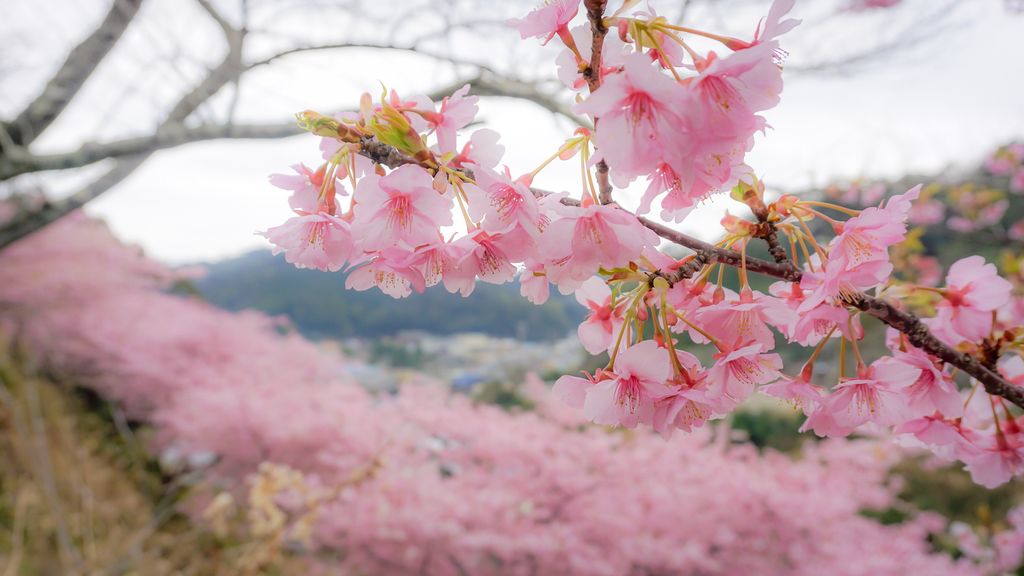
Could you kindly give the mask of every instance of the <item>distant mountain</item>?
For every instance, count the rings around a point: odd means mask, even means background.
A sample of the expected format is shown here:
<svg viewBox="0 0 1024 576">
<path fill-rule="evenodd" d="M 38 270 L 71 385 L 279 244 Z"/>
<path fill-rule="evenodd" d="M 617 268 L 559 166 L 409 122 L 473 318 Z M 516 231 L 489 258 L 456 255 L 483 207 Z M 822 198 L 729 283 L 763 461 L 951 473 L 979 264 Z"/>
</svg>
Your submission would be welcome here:
<svg viewBox="0 0 1024 576">
<path fill-rule="evenodd" d="M 206 265 L 207 274 L 196 282 L 197 290 L 210 302 L 230 310 L 250 308 L 289 316 L 303 334 L 312 337 L 376 337 L 390 335 L 405 330 L 420 330 L 436 334 L 475 332 L 533 340 L 558 339 L 572 332 L 584 316 L 584 309 L 571 297 L 562 296 L 554 290 L 551 298 L 544 306 L 535 306 L 520 296 L 518 282 L 497 286 L 480 282 L 469 298 L 450 294 L 440 285 L 404 299 L 393 299 L 375 290 L 360 292 L 344 289 L 345 274 L 296 269 L 279 256 L 275 257 L 268 251 L 255 251 L 237 258 Z"/>
</svg>

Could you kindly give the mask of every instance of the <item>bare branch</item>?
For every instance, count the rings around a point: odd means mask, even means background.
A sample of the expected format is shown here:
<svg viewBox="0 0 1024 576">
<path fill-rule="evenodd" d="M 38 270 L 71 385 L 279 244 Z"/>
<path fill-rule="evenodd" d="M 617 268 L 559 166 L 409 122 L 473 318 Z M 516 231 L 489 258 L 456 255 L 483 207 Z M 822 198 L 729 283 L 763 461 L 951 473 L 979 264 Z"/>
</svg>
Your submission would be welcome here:
<svg viewBox="0 0 1024 576">
<path fill-rule="evenodd" d="M 254 139 L 269 139 L 286 137 L 302 133 L 293 120 L 286 123 L 257 125 L 206 124 L 190 128 L 181 123 L 172 124 L 158 130 L 154 134 L 101 143 L 86 143 L 77 150 L 71 152 L 45 155 L 24 155 L 20 152 L 0 159 L 0 181 L 25 173 L 52 170 L 62 170 L 86 166 L 102 160 L 153 152 L 193 142 L 225 138 Z"/>
<path fill-rule="evenodd" d="M 911 344 L 957 368 L 981 382 L 988 394 L 1004 398 L 1019 407 L 1024 408 L 1024 388 L 1013 385 L 994 370 L 984 365 L 971 355 L 960 352 L 936 338 L 918 317 L 895 306 L 886 300 L 863 293 L 857 293 L 845 298 L 845 304 L 863 311 L 907 336 Z M 750 256 L 743 257 L 740 253 L 733 250 L 716 246 L 672 229 L 664 225 L 642 217 L 637 217 L 642 224 L 666 240 L 691 249 L 697 253 L 692 262 L 697 262 L 700 266 L 716 262 L 739 268 L 745 260 L 746 270 L 793 282 L 800 282 L 803 273 L 789 261 L 773 262 Z M 375 145 L 371 147 L 364 142 L 359 153 L 378 163 L 393 167 L 397 165 L 415 163 L 414 159 L 404 156 L 396 149 L 371 138 L 365 139 Z M 673 273 L 655 273 L 673 282 L 690 276 L 699 266 L 686 264 Z M 541 197 L 551 194 L 547 191 L 531 188 L 534 195 Z M 579 205 L 578 201 L 564 198 L 561 203 L 569 205 Z"/>
<path fill-rule="evenodd" d="M 126 178 L 151 155 L 153 151 L 145 151 L 138 154 L 119 159 L 109 171 L 69 197 L 57 202 L 47 202 L 42 208 L 29 213 L 20 214 L 0 227 L 0 250 L 16 241 L 80 208 Z M 188 93 L 183 96 L 171 110 L 161 128 L 166 128 L 180 124 L 203 102 L 218 91 L 231 80 L 233 72 L 238 69 L 236 50 L 240 51 L 242 45 L 236 45 L 225 57 L 221 64 L 209 72 L 206 78 Z"/>
<path fill-rule="evenodd" d="M 663 224 L 638 216 L 638 220 L 661 237 L 673 243 L 690 249 L 700 254 L 705 254 L 710 261 L 737 267 L 742 266 L 743 258 L 739 252 L 729 249 L 719 247 L 675 230 Z M 746 258 L 746 270 L 790 281 L 799 281 L 802 273 L 791 265 L 772 262 L 748 256 Z"/>
<path fill-rule="evenodd" d="M 96 30 L 71 50 L 66 59 L 38 96 L 11 122 L 2 126 L 13 143 L 19 146 L 27 146 L 42 134 L 66 107 L 123 34 L 140 7 L 142 0 L 115 0 L 109 12 Z"/>
<path fill-rule="evenodd" d="M 470 66 L 482 70 L 491 70 L 484 64 L 476 61 L 463 59 L 452 56 L 415 47 L 383 43 L 365 42 L 345 42 L 341 43 L 325 44 L 300 46 L 284 50 L 245 65 L 246 70 L 264 66 L 287 56 L 304 53 L 357 48 L 388 50 L 408 52 L 417 54 L 456 65 Z"/>
<path fill-rule="evenodd" d="M 227 85 L 234 83 L 237 91 L 239 78 L 246 71 L 291 54 L 339 48 L 368 48 L 409 51 L 461 66 L 470 66 L 478 70 L 478 76 L 469 82 L 480 95 L 522 98 L 532 101 L 550 111 L 564 116 L 583 126 L 588 125 L 570 111 L 568 105 L 542 91 L 537 84 L 501 77 L 482 64 L 410 47 L 368 43 L 312 46 L 293 48 L 249 64 L 242 64 L 243 45 L 248 25 L 245 3 L 241 28 L 237 28 L 208 0 L 197 0 L 200 6 L 217 24 L 224 33 L 228 51 L 220 63 L 208 72 L 203 80 L 179 99 L 153 134 L 102 143 L 92 142 L 83 144 L 75 151 L 37 156 L 29 151 L 25 131 L 19 132 L 15 137 L 5 134 L 15 126 L 0 124 L 0 136 L 7 138 L 0 143 L 0 181 L 31 172 L 77 168 L 108 159 L 117 159 L 110 171 L 64 200 L 45 204 L 41 209 L 21 214 L 0 227 L 0 249 L 82 206 L 125 178 L 155 151 L 197 141 L 221 138 L 280 138 L 300 132 L 292 123 L 234 126 L 231 111 L 225 123 L 208 123 L 189 128 L 185 122 L 201 105 Z M 96 62 L 107 51 L 126 26 L 142 0 L 117 0 L 115 10 L 124 3 L 131 3 L 132 11 L 124 14 L 118 32 L 100 53 L 94 46 L 88 51 Z M 64 99 L 59 108 L 66 106 L 88 74 L 84 74 L 72 91 L 63 89 Z M 449 94 L 464 83 L 460 82 L 452 87 L 445 87 L 430 96 L 433 100 Z M 77 48 L 63 68 L 83 58 Z M 87 39 L 79 48 L 99 42 Z M 101 31 L 114 25 L 104 22 Z M 89 38 L 104 36 L 99 31 Z"/>
<path fill-rule="evenodd" d="M 603 18 L 607 0 L 584 0 L 592 35 L 591 58 L 583 72 L 591 94 L 597 91 L 601 84 L 602 66 L 602 54 L 605 35 L 608 31 Z M 609 168 L 606 161 L 602 160 L 597 163 L 596 174 L 599 199 L 602 204 L 608 204 L 613 201 L 612 194 L 613 190 L 609 178 Z M 599 120 L 595 118 L 595 127 Z"/>
<path fill-rule="evenodd" d="M 109 171 L 70 196 L 57 202 L 47 202 L 40 208 L 28 213 L 22 213 L 0 227 L 0 250 L 20 239 L 52 223 L 66 215 L 80 208 L 126 178 L 147 158 L 149 154 L 119 159 Z"/>
<path fill-rule="evenodd" d="M 546 109 L 551 112 L 562 116 L 581 127 L 592 129 L 592 126 L 587 119 L 572 112 L 570 106 L 556 97 L 540 89 L 537 83 L 528 82 L 503 76 L 483 70 L 480 75 L 470 83 L 474 94 L 481 96 L 507 97 L 528 100 Z"/>
<path fill-rule="evenodd" d="M 853 297 L 849 304 L 875 317 L 900 332 L 907 335 L 909 341 L 916 347 L 960 369 L 980 382 L 988 394 L 1004 398 L 1019 407 L 1024 408 L 1024 389 L 1009 382 L 996 371 L 985 366 L 971 355 L 960 352 L 938 340 L 923 323 L 919 318 L 905 311 L 898 309 L 887 301 L 861 293 Z"/>
<path fill-rule="evenodd" d="M 271 139 L 287 137 L 302 133 L 294 121 L 266 124 L 206 124 L 190 127 L 180 122 L 167 123 L 152 134 L 106 142 L 90 142 L 73 151 L 53 154 L 33 155 L 20 148 L 10 150 L 8 154 L 0 157 L 0 181 L 26 173 L 77 168 L 107 159 L 150 153 L 194 142 L 226 138 L 249 139 Z M 568 106 L 543 92 L 533 84 L 486 74 L 479 77 L 442 87 L 427 95 L 434 100 L 441 99 L 466 83 L 470 84 L 477 95 L 519 98 L 534 102 L 550 111 L 564 116 L 583 126 L 589 126 L 586 122 L 572 113 Z M 212 90 L 215 84 L 208 84 L 206 90 Z M 194 99 L 202 98 L 198 92 Z M 183 107 L 178 116 L 186 111 Z"/>
<path fill-rule="evenodd" d="M 238 32 L 223 15 L 207 0 L 197 0 L 197 1 L 204 11 L 214 20 L 224 33 L 225 35 L 230 37 Z"/>
</svg>

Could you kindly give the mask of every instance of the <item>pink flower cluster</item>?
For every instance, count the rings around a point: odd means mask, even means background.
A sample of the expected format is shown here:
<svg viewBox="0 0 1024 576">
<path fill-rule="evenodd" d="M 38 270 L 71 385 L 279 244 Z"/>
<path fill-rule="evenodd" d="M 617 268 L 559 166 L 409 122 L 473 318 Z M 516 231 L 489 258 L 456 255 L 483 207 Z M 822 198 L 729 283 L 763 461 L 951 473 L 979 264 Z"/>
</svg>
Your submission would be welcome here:
<svg viewBox="0 0 1024 576">
<path fill-rule="evenodd" d="M 668 444 L 644 431 L 624 436 L 585 426 L 535 379 L 526 384 L 539 406 L 533 413 L 514 413 L 476 404 L 428 382 L 409 383 L 395 396 L 375 397 L 352 384 L 344 361 L 295 335 L 281 335 L 277 321 L 252 313 L 232 314 L 163 290 L 175 276 L 115 241 L 101 224 L 78 217 L 58 223 L 0 253 L 0 333 L 25 343 L 39 364 L 126 407 L 129 417 L 155 427 L 154 446 L 167 466 L 212 466 L 193 494 L 217 487 L 244 495 L 246 481 L 265 461 L 287 466 L 326 492 L 344 486 L 323 503 L 306 545 L 310 573 L 427 574 L 559 574 L 614 575 L 639 573 L 896 575 L 900 574 L 977 575 L 990 561 L 958 560 L 932 550 L 927 534 L 944 530 L 942 518 L 923 513 L 903 524 L 883 526 L 860 512 L 892 506 L 896 485 L 887 481 L 887 470 L 899 453 L 896 447 L 868 440 L 832 440 L 809 445 L 800 459 L 728 444 L 726 428 L 713 435 L 702 431 Z M 646 360 L 667 355 L 650 344 L 636 345 L 616 368 L 615 388 L 636 389 L 661 378 L 664 370 Z M 592 282 L 589 299 L 598 316 L 614 317 Z M 287 494 L 278 504 L 287 511 Z"/>
<path fill-rule="evenodd" d="M 849 306 L 862 294 L 890 285 L 893 268 L 888 249 L 905 239 L 907 217 L 920 188 L 915 188 L 841 222 L 826 216 L 813 206 L 785 196 L 772 206 L 787 213 L 777 226 L 785 230 L 791 220 L 824 218 L 837 234 L 805 262 L 801 282 L 776 282 L 768 295 L 745 286 L 739 293 L 708 281 L 707 276 L 666 285 L 636 286 L 612 277 L 613 290 L 596 280 L 589 281 L 579 295 L 592 312 L 580 327 L 580 338 L 590 353 L 608 352 L 613 360 L 609 367 L 586 377 L 564 375 L 555 386 L 555 393 L 596 423 L 634 427 L 646 424 L 667 436 L 676 428 L 688 431 L 727 414 L 757 390 L 793 403 L 809 417 L 803 427 L 824 436 L 845 436 L 864 428 L 885 428 L 912 435 L 939 454 L 961 460 L 979 483 L 992 487 L 1024 472 L 1024 456 L 1016 414 L 974 388 L 959 389 L 949 365 L 912 345 L 906 337 L 890 329 L 889 355 L 867 362 L 861 356 L 858 343 L 865 337 L 858 313 Z M 936 336 L 951 346 L 1000 346 L 1024 320 L 1012 294 L 1012 285 L 980 256 L 970 256 L 951 265 L 942 288 L 921 287 L 923 296 L 930 297 L 935 316 L 923 320 Z M 813 380 L 814 362 L 832 338 L 850 346 L 856 369 L 830 389 Z M 777 332 L 793 343 L 816 349 L 797 376 L 784 375 L 781 357 L 774 353 Z M 694 344 L 713 344 L 713 365 L 704 368 L 695 356 L 668 343 L 684 332 Z M 1016 383 L 1024 374 L 1024 360 L 1009 354 L 997 366 L 1004 377 Z M 649 264 L 665 274 L 681 263 L 651 255 Z M 655 339 L 645 340 L 636 322 L 650 323 Z M 936 434 L 939 425 L 949 433 Z"/>
<path fill-rule="evenodd" d="M 1024 555 L 1024 508 L 1016 507 L 1007 514 L 1008 526 L 1001 530 L 986 529 L 980 536 L 977 530 L 961 522 L 953 522 L 948 532 L 954 539 L 958 548 L 967 557 L 989 567 L 992 573 L 1012 573 L 1019 569 L 1020 558 Z"/>
<path fill-rule="evenodd" d="M 786 195 L 768 202 L 763 184 L 744 163 L 755 134 L 766 127 L 761 113 L 777 104 L 782 89 L 780 37 L 799 23 L 787 17 L 794 0 L 776 0 L 748 41 L 670 23 L 649 7 L 639 11 L 632 2 L 597 22 L 589 3 L 588 22 L 572 26 L 581 11 L 578 0 L 545 3 L 514 24 L 523 37 L 562 42 L 558 76 L 576 95 L 575 112 L 590 117 L 594 130 L 577 129 L 537 168 L 516 178 L 501 162 L 504 150 L 496 133 L 482 128 L 460 144 L 458 131 L 473 121 L 478 105 L 466 86 L 437 105 L 423 96 L 400 97 L 394 90 L 375 102 L 366 94 L 358 112 L 331 118 L 311 112 L 300 113 L 300 124 L 320 138 L 324 164 L 315 171 L 299 166 L 295 177 L 274 176 L 273 183 L 291 191 L 295 218 L 265 234 L 293 263 L 329 270 L 348 269 L 347 287 L 362 290 L 374 287 L 399 298 L 441 283 L 451 293 L 471 294 L 477 281 L 504 283 L 519 275 L 522 294 L 537 304 L 546 301 L 552 283 L 591 311 L 577 332 L 588 353 L 609 355 L 608 365 L 590 374 L 560 378 L 554 392 L 596 424 L 630 427 L 648 426 L 665 436 L 727 416 L 758 390 L 797 404 L 809 418 L 803 428 L 826 436 L 845 436 L 867 427 L 903 430 L 925 418 L 953 425 L 967 444 L 953 452 L 983 484 L 996 484 L 1024 472 L 1017 450 L 1015 411 L 965 378 L 957 384 L 947 355 L 920 343 L 931 342 L 966 351 L 1001 374 L 1021 350 L 1017 335 L 1024 320 L 1009 283 L 978 255 L 952 265 L 943 286 L 897 284 L 889 251 L 908 239 L 907 221 L 937 218 L 919 186 L 885 199 L 885 186 L 855 186 L 839 193 L 871 204 L 862 210 Z M 726 235 L 714 246 L 678 260 L 659 248 L 659 227 L 618 206 L 610 194 L 641 177 L 648 188 L 639 201 L 641 215 L 660 202 L 662 219 L 680 221 L 701 199 L 722 188 L 747 205 L 757 221 L 727 215 L 721 222 Z M 938 340 L 890 338 L 887 356 L 864 359 L 860 349 L 866 332 L 861 323 L 873 297 L 915 307 Z M 579 158 L 582 178 L 578 193 L 549 193 L 531 187 L 545 165 Z M 769 241 L 781 280 L 762 292 L 748 282 L 747 253 L 752 241 Z M 795 376 L 786 373 L 775 336 L 814 350 Z M 814 378 L 815 361 L 832 342 L 839 348 L 838 376 L 829 386 Z M 964 407 L 974 398 L 992 405 L 989 421 L 965 420 Z M 713 250 L 727 250 L 740 278 L 731 288 L 724 281 L 726 262 Z M 680 349 L 687 339 L 694 345 L 710 345 L 710 362 Z M 1002 215 L 997 203 L 980 207 L 982 223 Z M 711 43 L 722 52 L 695 49 Z"/>
<path fill-rule="evenodd" d="M 1024 143 L 1018 142 L 1002 147 L 986 160 L 985 165 L 990 173 L 997 176 L 1008 176 L 1010 180 L 1010 190 L 1019 193 L 1024 193 Z"/>
<path fill-rule="evenodd" d="M 468 85 L 437 105 L 422 96 L 403 98 L 393 91 L 376 105 L 366 96 L 360 112 L 332 119 L 305 112 L 303 125 L 322 137 L 323 165 L 314 171 L 299 164 L 296 176 L 274 175 L 270 182 L 292 192 L 291 205 L 297 216 L 263 234 L 295 265 L 331 271 L 351 269 L 346 286 L 359 290 L 375 287 L 398 298 L 440 283 L 449 291 L 469 294 L 477 280 L 499 284 L 511 280 L 519 267 L 531 271 L 522 276 L 524 295 L 543 303 L 550 282 L 567 294 L 600 270 L 626 267 L 660 241 L 630 213 L 598 201 L 598 191 L 589 186 L 579 205 L 566 205 L 558 194 L 539 201 L 530 186 L 539 169 L 514 179 L 507 168 L 497 169 L 504 150 L 491 130 L 477 130 L 460 149 L 456 132 L 470 123 L 477 112 L 477 97 L 467 95 Z M 607 163 L 612 181 L 621 186 L 643 175 L 650 180 L 641 213 L 660 195 L 663 215 L 679 221 L 699 200 L 720 189 L 729 188 L 750 171 L 742 162 L 755 134 L 766 126 L 758 113 L 777 104 L 782 86 L 778 38 L 798 22 L 782 19 L 793 2 L 777 2 L 751 41 L 722 39 L 730 54 L 695 53 L 674 27 L 651 11 L 618 17 L 619 34 L 608 34 L 600 78 L 601 87 L 575 108 L 599 121 L 595 132 L 582 131 L 563 146 L 556 155 L 564 160 L 581 153 L 586 171 L 596 159 Z M 568 28 L 579 9 L 579 1 L 549 3 L 514 22 L 524 37 L 561 38 L 575 67 L 568 84 L 582 90 L 580 64 L 593 43 L 573 40 L 586 34 L 582 27 Z M 360 156 L 367 136 L 391 145 L 414 160 L 387 171 Z M 345 180 L 353 191 L 347 204 L 338 201 L 348 195 Z M 463 218 L 456 225 L 453 210 Z"/>
<path fill-rule="evenodd" d="M 642 198 L 639 213 L 647 213 L 654 201 L 660 199 L 663 219 L 681 221 L 698 202 L 717 190 L 727 189 L 752 172 L 744 163 L 745 153 L 752 147 L 754 134 L 765 129 L 765 120 L 757 114 L 778 104 L 782 86 L 779 36 L 793 28 L 799 21 L 783 18 L 793 5 L 793 0 L 776 2 L 752 41 L 723 39 L 730 52 L 722 56 L 713 51 L 699 55 L 677 32 L 702 33 L 668 24 L 652 12 L 641 13 L 637 19 L 618 21 L 620 34 L 606 36 L 599 88 L 574 108 L 595 120 L 597 127 L 593 138 L 599 157 L 609 165 L 612 182 L 622 188 L 638 177 L 647 177 L 648 187 Z M 622 48 L 626 29 L 632 32 L 635 51 Z M 571 77 L 569 85 L 580 91 L 587 84 Z M 586 24 L 576 29 L 585 34 Z M 561 62 L 570 60 L 563 54 Z M 685 64 L 683 54 L 690 56 Z"/>
<path fill-rule="evenodd" d="M 943 224 L 951 230 L 962 233 L 988 230 L 999 225 L 1010 205 L 1005 193 L 999 189 L 981 187 L 972 182 L 948 187 L 934 184 L 922 190 L 920 198 L 912 207 L 909 216 L 909 222 L 920 227 Z M 832 185 L 825 189 L 825 196 L 849 206 L 870 206 L 876 204 L 887 195 L 887 186 L 882 183 L 865 184 L 858 181 L 843 187 Z M 991 158 L 986 165 L 992 163 Z"/>
<path fill-rule="evenodd" d="M 950 229 L 963 233 L 990 229 L 1001 221 L 1010 205 L 1003 191 L 992 189 L 985 189 L 969 184 L 953 188 L 947 192 L 948 199 L 957 213 L 948 219 L 946 224 Z"/>
<path fill-rule="evenodd" d="M 624 267 L 659 240 L 631 214 L 617 207 L 585 201 L 581 206 L 564 206 L 556 196 L 539 201 L 529 186 L 532 174 L 513 179 L 508 170 L 496 170 L 504 150 L 493 130 L 477 130 L 458 151 L 455 146 L 457 130 L 472 121 L 477 110 L 476 97 L 467 96 L 468 85 L 436 107 L 422 95 L 404 101 L 393 91 L 388 100 L 357 117 L 346 116 L 329 122 L 353 122 L 358 129 L 384 138 L 399 125 L 407 127 L 402 135 L 433 162 L 442 163 L 431 171 L 417 163 L 405 163 L 386 173 L 356 153 L 360 145 L 324 136 L 322 148 L 326 162 L 317 172 L 298 165 L 298 176 L 272 175 L 272 184 L 293 192 L 291 204 L 297 215 L 284 224 L 263 233 L 295 265 L 333 271 L 348 267 L 347 287 L 362 291 L 374 287 L 397 299 L 441 283 L 450 292 L 470 295 L 477 280 L 498 284 L 513 280 L 519 267 L 528 267 L 533 273 L 522 275 L 523 293 L 539 303 L 546 301 L 549 281 L 568 293 L 603 268 Z M 347 208 L 336 201 L 345 195 L 345 177 L 354 191 Z M 462 231 L 452 220 L 456 204 L 463 218 Z M 425 144 L 430 136 L 436 136 L 436 144 Z"/>
</svg>

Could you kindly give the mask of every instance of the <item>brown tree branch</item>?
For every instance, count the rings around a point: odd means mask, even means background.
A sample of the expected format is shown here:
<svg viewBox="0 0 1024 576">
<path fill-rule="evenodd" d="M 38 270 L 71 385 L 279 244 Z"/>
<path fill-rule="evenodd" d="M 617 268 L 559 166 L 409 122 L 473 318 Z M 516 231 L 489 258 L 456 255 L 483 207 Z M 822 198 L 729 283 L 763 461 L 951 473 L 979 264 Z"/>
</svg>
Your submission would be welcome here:
<svg viewBox="0 0 1024 576">
<path fill-rule="evenodd" d="M 886 300 L 863 293 L 858 293 L 845 300 L 846 304 L 863 311 L 907 336 L 912 345 L 956 367 L 981 382 L 988 394 L 1004 398 L 1024 410 L 1024 388 L 1016 386 L 969 354 L 962 353 L 939 340 L 918 317 L 897 307 Z M 650 278 L 661 276 L 673 283 L 690 277 L 703 266 L 715 262 L 735 267 L 743 266 L 744 258 L 740 253 L 730 249 L 722 248 L 690 236 L 638 215 L 639 222 L 666 240 L 697 252 L 692 260 L 670 273 L 657 273 Z M 773 262 L 746 255 L 746 270 L 792 282 L 800 282 L 803 273 L 789 261 Z M 364 146 L 359 153 L 376 162 L 392 167 L 416 162 L 388 145 L 375 141 L 374 147 Z M 547 191 L 530 188 L 537 197 L 549 195 Z M 579 205 L 579 201 L 563 198 L 562 203 L 569 205 Z"/>
<path fill-rule="evenodd" d="M 181 122 L 168 122 L 149 135 L 127 138 L 106 142 L 88 142 L 73 151 L 51 154 L 32 154 L 21 148 L 12 149 L 0 157 L 0 181 L 27 173 L 78 168 L 104 160 L 153 152 L 194 142 L 225 138 L 248 139 L 276 139 L 303 133 L 294 121 L 275 124 L 204 124 L 197 126 L 188 126 Z M 570 118 L 585 127 L 587 123 L 571 112 L 568 107 L 542 92 L 534 84 L 494 76 L 486 73 L 467 81 L 459 81 L 428 94 L 429 98 L 436 100 L 448 95 L 466 83 L 470 84 L 475 94 L 482 96 L 511 97 L 529 100 L 550 111 Z M 202 94 L 188 97 L 195 101 L 203 98 Z M 204 93 L 208 93 L 215 86 L 209 84 Z M 183 108 L 177 115 L 185 113 Z"/>
<path fill-rule="evenodd" d="M 238 33 L 238 30 L 232 26 L 228 20 L 207 0 L 197 0 L 200 6 L 221 29 L 225 36 L 232 36 Z"/>
<path fill-rule="evenodd" d="M 117 42 L 136 14 L 143 0 L 114 0 L 110 10 L 95 31 L 73 48 L 64 62 L 42 90 L 14 120 L 1 126 L 10 141 L 7 145 L 26 146 L 39 137 L 68 105 L 96 68 Z"/>
<path fill-rule="evenodd" d="M 292 55 L 313 52 L 328 51 L 357 48 L 410 52 L 459 66 L 464 66 L 491 71 L 487 66 L 477 61 L 461 59 L 456 57 L 411 46 L 370 42 L 342 42 L 293 47 L 270 55 L 246 64 L 245 71 L 270 64 L 279 59 Z"/>
<path fill-rule="evenodd" d="M 1015 385 L 1006 380 L 997 371 L 985 366 L 976 358 L 968 354 L 960 352 L 938 340 L 917 316 L 902 310 L 898 309 L 887 301 L 861 293 L 850 299 L 849 304 L 877 318 L 887 325 L 906 335 L 911 344 L 924 351 L 963 371 L 982 383 L 987 393 L 1004 398 L 1019 407 L 1024 408 L 1024 388 Z"/>
<path fill-rule="evenodd" d="M 129 176 L 150 154 L 144 154 L 137 156 L 118 159 L 112 168 L 102 175 L 66 198 L 55 202 L 46 201 L 42 206 L 31 211 L 22 213 L 0 226 L 0 250 L 37 231 L 78 209 L 99 196 Z"/>
<path fill-rule="evenodd" d="M 78 168 L 104 160 L 152 152 L 194 142 L 223 138 L 260 139 L 280 138 L 295 135 L 302 132 L 294 122 L 278 124 L 253 125 L 207 124 L 191 127 L 179 123 L 166 126 L 149 135 L 104 142 L 85 143 L 77 150 L 63 153 L 36 155 L 19 152 L 0 158 L 0 181 L 25 173 Z"/>
<path fill-rule="evenodd" d="M 207 0 L 196 1 L 223 32 L 228 50 L 222 61 L 192 90 L 181 97 L 153 134 L 106 142 L 87 142 L 75 151 L 42 155 L 32 154 L 26 146 L 45 126 L 39 123 L 29 139 L 26 129 L 9 135 L 13 125 L 0 125 L 0 163 L 0 181 L 26 173 L 83 167 L 100 161 L 113 159 L 117 161 L 109 171 L 66 199 L 45 203 L 41 208 L 20 214 L 0 227 L 0 249 L 81 207 L 124 179 L 156 151 L 192 142 L 222 138 L 279 138 L 301 133 L 294 123 L 235 126 L 229 116 L 227 123 L 187 126 L 185 121 L 201 105 L 228 84 L 237 82 L 242 73 L 290 54 L 347 47 L 410 50 L 460 65 L 468 65 L 479 69 L 478 77 L 468 81 L 478 95 L 511 97 L 529 100 L 554 113 L 562 115 L 583 126 L 588 126 L 587 122 L 572 113 L 567 104 L 541 90 L 537 84 L 500 76 L 480 64 L 412 48 L 380 44 L 344 44 L 301 47 L 284 51 L 250 64 L 242 63 L 243 45 L 247 32 L 243 3 L 243 24 L 237 29 Z M 96 32 L 74 50 L 62 68 L 37 100 L 22 116 L 43 117 L 42 109 L 50 110 L 46 125 L 63 109 L 95 68 L 95 64 L 109 49 L 127 26 L 142 0 L 117 0 L 107 19 Z M 460 82 L 429 94 L 431 99 L 441 99 L 467 82 Z M 81 59 L 91 57 L 91 66 L 81 65 Z M 28 121 L 21 121 L 23 127 L 29 126 Z"/>
<path fill-rule="evenodd" d="M 763 191 L 760 187 L 748 187 L 743 199 L 759 222 L 757 229 L 754 234 L 755 237 L 763 239 L 767 245 L 770 254 L 777 263 L 784 264 L 789 260 L 784 248 L 779 244 L 777 226 L 770 218 L 770 212 L 761 195 Z"/>
<path fill-rule="evenodd" d="M 917 316 L 898 308 L 888 301 L 860 292 L 848 299 L 847 304 L 863 311 L 907 336 L 911 344 L 972 376 L 981 383 L 989 394 L 1005 398 L 1020 408 L 1024 408 L 1024 389 L 1009 382 L 996 371 L 985 366 L 971 355 L 960 352 L 939 340 Z M 640 217 L 642 223 L 663 238 L 696 251 L 697 257 L 708 262 L 717 262 L 737 267 L 742 265 L 742 257 L 738 252 L 713 246 Z M 803 273 L 787 260 L 783 249 L 781 262 L 771 262 L 746 256 L 746 270 L 793 282 L 799 282 Z M 693 274 L 689 267 L 684 267 L 674 273 L 681 279 Z"/>
<path fill-rule="evenodd" d="M 673 243 L 707 255 L 708 260 L 736 267 L 742 266 L 743 256 L 735 250 L 719 247 L 675 230 L 663 224 L 648 219 L 644 217 L 637 217 L 642 224 L 653 231 L 661 237 Z M 771 262 L 746 255 L 746 269 L 750 271 L 790 281 L 799 281 L 801 277 L 801 272 L 790 264 Z"/>
<path fill-rule="evenodd" d="M 585 0 L 585 6 L 592 34 L 591 57 L 589 62 L 583 72 L 584 77 L 592 94 L 600 87 L 601 82 L 603 45 L 605 37 L 608 31 L 603 18 L 607 0 Z M 609 169 L 606 161 L 602 160 L 597 163 L 596 172 L 599 199 L 602 204 L 610 204 L 613 200 L 613 189 L 609 179 Z M 595 127 L 599 120 L 595 119 Z"/>
<path fill-rule="evenodd" d="M 0 227 L 0 250 L 80 208 L 126 178 L 154 152 L 146 151 L 141 153 L 118 159 L 110 170 L 67 198 L 57 202 L 46 202 L 42 208 L 26 214 L 20 214 Z M 157 131 L 183 123 L 199 105 L 230 82 L 239 66 L 242 42 L 233 43 L 229 41 L 229 50 L 221 63 L 209 72 L 203 80 L 177 102 Z"/>
<path fill-rule="evenodd" d="M 480 96 L 506 97 L 526 100 L 534 103 L 554 114 L 560 115 L 581 127 L 589 129 L 593 128 L 592 124 L 584 118 L 572 112 L 571 108 L 565 102 L 543 90 L 535 83 L 520 80 L 503 76 L 483 69 L 479 76 L 471 83 L 473 93 Z"/>
</svg>

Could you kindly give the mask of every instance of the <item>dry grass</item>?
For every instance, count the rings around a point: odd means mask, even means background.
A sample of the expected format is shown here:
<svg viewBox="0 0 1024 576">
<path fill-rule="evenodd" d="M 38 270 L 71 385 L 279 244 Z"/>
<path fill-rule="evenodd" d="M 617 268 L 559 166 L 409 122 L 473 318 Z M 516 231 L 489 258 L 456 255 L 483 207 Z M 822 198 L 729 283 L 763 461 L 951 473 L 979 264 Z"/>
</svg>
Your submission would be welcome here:
<svg viewBox="0 0 1024 576">
<path fill-rule="evenodd" d="M 131 575 L 295 574 L 293 560 L 276 557 L 274 562 L 251 562 L 254 542 L 227 541 L 192 523 L 176 510 L 188 492 L 185 481 L 163 478 L 138 436 L 115 408 L 34 375 L 9 357 L 0 354 L 0 576 Z"/>
</svg>

